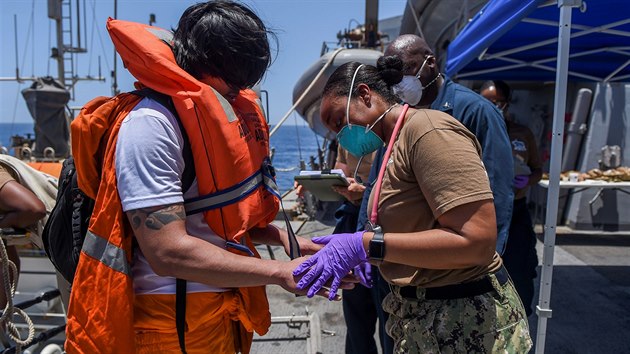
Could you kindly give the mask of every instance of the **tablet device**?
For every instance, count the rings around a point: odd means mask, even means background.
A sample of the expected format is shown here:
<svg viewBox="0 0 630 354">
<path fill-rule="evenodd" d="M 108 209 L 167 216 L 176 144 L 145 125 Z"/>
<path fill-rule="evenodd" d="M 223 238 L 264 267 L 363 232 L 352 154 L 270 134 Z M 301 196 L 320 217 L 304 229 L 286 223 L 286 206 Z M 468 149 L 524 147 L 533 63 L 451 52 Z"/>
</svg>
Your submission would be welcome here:
<svg viewBox="0 0 630 354">
<path fill-rule="evenodd" d="M 349 184 L 346 178 L 338 174 L 317 174 L 315 175 L 299 175 L 294 177 L 295 181 L 302 185 L 310 192 L 321 201 L 335 201 L 344 200 L 343 196 L 335 192 L 332 188 L 334 186 L 348 186 Z"/>
</svg>

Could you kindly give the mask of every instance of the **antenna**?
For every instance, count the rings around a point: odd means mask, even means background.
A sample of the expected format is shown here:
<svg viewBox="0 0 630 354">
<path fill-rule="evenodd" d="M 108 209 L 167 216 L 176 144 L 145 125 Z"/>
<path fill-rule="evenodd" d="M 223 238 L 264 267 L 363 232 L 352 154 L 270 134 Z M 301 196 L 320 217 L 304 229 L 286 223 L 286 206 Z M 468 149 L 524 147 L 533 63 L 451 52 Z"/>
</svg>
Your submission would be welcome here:
<svg viewBox="0 0 630 354">
<path fill-rule="evenodd" d="M 77 26 L 77 46 L 78 48 L 82 48 L 81 43 L 81 23 L 80 4 L 80 0 L 77 0 L 76 2 L 76 6 Z"/>
<path fill-rule="evenodd" d="M 20 81 L 19 65 L 18 50 L 18 46 L 17 27 L 17 16 L 18 15 L 14 14 L 14 25 L 15 45 L 15 50 L 16 70 L 16 79 L 19 83 Z"/>
<path fill-rule="evenodd" d="M 112 78 L 112 95 L 116 95 L 119 93 L 117 81 L 117 53 L 115 49 L 114 50 L 114 54 L 113 69 L 111 74 Z M 114 3 L 114 14 L 113 18 L 117 20 L 117 0 L 115 0 Z"/>
</svg>

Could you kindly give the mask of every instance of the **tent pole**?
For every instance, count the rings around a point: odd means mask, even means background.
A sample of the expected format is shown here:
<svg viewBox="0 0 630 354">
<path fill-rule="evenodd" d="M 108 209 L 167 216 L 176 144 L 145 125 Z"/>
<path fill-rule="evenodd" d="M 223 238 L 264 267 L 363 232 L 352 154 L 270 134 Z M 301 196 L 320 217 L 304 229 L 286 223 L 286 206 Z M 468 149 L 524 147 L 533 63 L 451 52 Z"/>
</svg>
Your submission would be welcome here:
<svg viewBox="0 0 630 354">
<path fill-rule="evenodd" d="M 544 231 L 544 238 L 543 259 L 539 301 L 536 311 L 538 316 L 538 321 L 535 354 L 544 353 L 547 325 L 547 319 L 551 317 L 550 300 L 552 280 L 554 250 L 556 237 L 557 215 L 559 196 L 559 187 L 564 129 L 564 119 L 566 104 L 567 82 L 569 53 L 571 30 L 571 16 L 572 8 L 581 6 L 581 0 L 558 0 L 558 6 L 560 10 L 556 80 L 551 148 L 551 155 L 549 177 L 549 184 Z"/>
</svg>

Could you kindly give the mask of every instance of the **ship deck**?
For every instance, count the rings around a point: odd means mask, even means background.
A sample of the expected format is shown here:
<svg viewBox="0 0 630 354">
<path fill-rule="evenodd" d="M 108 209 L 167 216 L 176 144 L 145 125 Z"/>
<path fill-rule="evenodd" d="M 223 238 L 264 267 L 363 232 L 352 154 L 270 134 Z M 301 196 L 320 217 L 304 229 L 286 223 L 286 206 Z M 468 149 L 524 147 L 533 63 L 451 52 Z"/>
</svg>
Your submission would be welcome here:
<svg viewBox="0 0 630 354">
<path fill-rule="evenodd" d="M 577 232 L 565 227 L 558 227 L 555 251 L 551 307 L 554 316 L 548 320 L 545 347 L 546 353 L 630 353 L 630 282 L 630 233 L 592 232 Z M 344 354 L 346 328 L 340 302 L 331 302 L 321 297 L 315 298 L 297 297 L 276 286 L 269 286 L 268 291 L 272 317 L 284 321 L 289 316 L 304 317 L 308 314 L 316 314 L 319 319 L 319 338 L 314 339 L 320 346 L 321 353 Z M 256 335 L 252 353 L 316 353 L 309 337 L 311 332 L 307 323 L 288 325 L 284 322 L 273 324 L 268 334 L 262 337 Z M 316 221 L 293 222 L 294 228 L 300 227 L 299 234 L 306 237 L 329 234 L 333 228 Z M 539 224 L 536 229 L 538 239 L 537 248 L 540 265 L 542 261 L 542 230 Z M 532 339 L 536 341 L 537 317 L 534 313 L 529 319 Z M 273 247 L 273 253 L 276 259 L 288 258 L 281 247 Z M 267 248 L 258 246 L 262 257 L 270 257 Z M 538 276 L 535 282 L 537 301 L 540 280 Z M 282 222 L 276 222 L 278 226 L 284 227 Z"/>
<path fill-rule="evenodd" d="M 554 316 L 547 322 L 546 353 L 630 353 L 630 272 L 630 233 L 609 233 L 577 232 L 559 226 L 555 251 L 551 307 Z M 251 353 L 275 354 L 292 353 L 344 353 L 346 328 L 343 316 L 341 302 L 333 302 L 321 297 L 297 297 L 278 286 L 267 286 L 273 325 L 265 336 L 255 335 Z M 34 293 L 34 289 L 51 288 L 55 285 L 51 274 L 37 275 L 36 269 L 53 269 L 37 263 L 48 260 L 22 258 L 23 266 L 16 301 L 22 301 L 27 293 Z M 332 226 L 315 221 L 292 221 L 294 230 L 306 237 L 332 233 Z M 258 246 L 259 253 L 265 258 L 288 259 L 282 247 L 272 247 Z M 60 320 L 36 314 L 34 322 L 44 321 L 47 327 L 56 323 Z M 537 225 L 539 263 L 542 263 L 542 229 Z M 534 313 L 529 319 L 532 338 L 536 338 L 537 317 Z M 56 305 L 49 302 L 33 307 L 31 311 L 39 313 Z M 293 202 L 285 200 L 284 204 L 287 209 L 291 208 Z M 32 353 L 38 353 L 41 347 L 30 348 Z M 284 222 L 277 220 L 276 225 L 284 228 Z M 62 338 L 58 336 L 52 341 L 59 343 Z M 536 290 L 538 294 L 539 279 L 536 279 Z"/>
</svg>

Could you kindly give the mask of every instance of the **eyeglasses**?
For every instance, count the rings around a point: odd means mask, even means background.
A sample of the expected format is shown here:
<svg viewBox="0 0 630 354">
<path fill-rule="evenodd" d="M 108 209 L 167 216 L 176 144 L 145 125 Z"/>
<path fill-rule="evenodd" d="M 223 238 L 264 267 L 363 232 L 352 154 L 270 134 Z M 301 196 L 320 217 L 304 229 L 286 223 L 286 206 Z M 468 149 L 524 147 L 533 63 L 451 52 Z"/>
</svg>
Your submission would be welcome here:
<svg viewBox="0 0 630 354">
<path fill-rule="evenodd" d="M 418 78 L 420 78 L 421 73 L 422 69 L 426 63 L 429 59 L 435 57 L 432 55 L 428 55 L 424 57 L 424 61 L 423 62 L 418 70 L 415 75 Z"/>
<path fill-rule="evenodd" d="M 493 101 L 493 104 L 500 110 L 505 110 L 509 104 L 509 102 L 505 101 Z"/>
<path fill-rule="evenodd" d="M 495 100 L 489 99 L 491 102 L 493 104 L 500 110 L 502 111 L 506 109 L 509 104 L 509 102 L 505 100 Z"/>
</svg>

